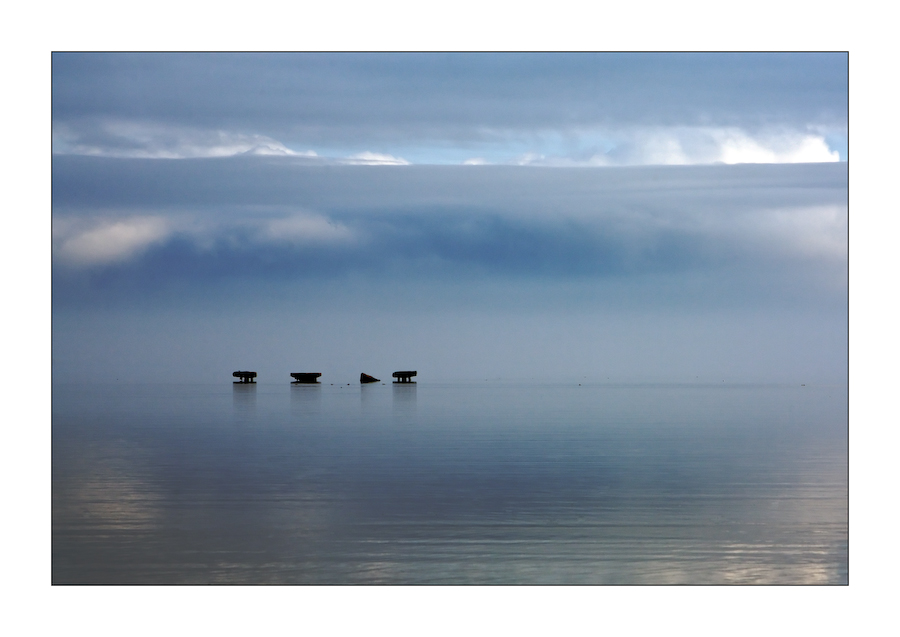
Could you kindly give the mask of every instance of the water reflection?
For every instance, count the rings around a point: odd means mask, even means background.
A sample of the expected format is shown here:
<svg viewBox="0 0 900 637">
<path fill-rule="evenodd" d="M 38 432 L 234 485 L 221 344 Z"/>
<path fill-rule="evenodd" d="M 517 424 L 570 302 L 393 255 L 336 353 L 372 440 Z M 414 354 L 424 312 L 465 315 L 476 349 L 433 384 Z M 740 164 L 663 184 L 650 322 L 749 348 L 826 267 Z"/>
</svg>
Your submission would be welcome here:
<svg viewBox="0 0 900 637">
<path fill-rule="evenodd" d="M 847 498 L 846 397 L 800 389 L 524 386 L 425 384 L 420 402 L 415 384 L 361 387 L 359 400 L 349 386 L 239 386 L 230 391 L 222 384 L 210 388 L 176 387 L 161 394 L 156 387 L 53 389 L 53 583 L 562 584 L 807 584 L 847 582 Z M 229 415 L 266 426 L 222 427 Z"/>
<path fill-rule="evenodd" d="M 411 423 L 416 420 L 417 412 L 417 383 L 392 383 L 392 390 L 393 398 L 392 402 L 393 408 L 394 421 Z"/>
<path fill-rule="evenodd" d="M 257 396 L 257 385 L 254 383 L 236 383 L 233 383 L 233 413 L 238 420 L 243 420 L 254 416 L 256 412 Z"/>
<path fill-rule="evenodd" d="M 360 402 L 364 411 L 371 408 L 378 403 L 378 399 L 384 389 L 381 383 L 368 383 L 360 385 Z"/>
<path fill-rule="evenodd" d="M 318 416 L 321 412 L 321 401 L 322 389 L 319 383 L 294 383 L 290 385 L 291 407 L 292 414 L 301 418 L 314 416 Z"/>
</svg>

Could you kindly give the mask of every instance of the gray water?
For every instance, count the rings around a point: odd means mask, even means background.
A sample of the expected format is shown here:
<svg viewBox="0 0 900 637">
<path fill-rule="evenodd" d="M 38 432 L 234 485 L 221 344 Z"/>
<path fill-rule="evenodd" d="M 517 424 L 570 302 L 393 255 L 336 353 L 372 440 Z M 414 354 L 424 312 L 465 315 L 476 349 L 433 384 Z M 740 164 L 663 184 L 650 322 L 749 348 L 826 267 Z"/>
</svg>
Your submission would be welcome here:
<svg viewBox="0 0 900 637">
<path fill-rule="evenodd" d="M 479 382 L 353 385 L 231 384 L 214 385 L 54 385 L 52 433 L 52 583 L 137 584 L 844 584 L 848 583 L 847 387 L 638 385 Z"/>
</svg>

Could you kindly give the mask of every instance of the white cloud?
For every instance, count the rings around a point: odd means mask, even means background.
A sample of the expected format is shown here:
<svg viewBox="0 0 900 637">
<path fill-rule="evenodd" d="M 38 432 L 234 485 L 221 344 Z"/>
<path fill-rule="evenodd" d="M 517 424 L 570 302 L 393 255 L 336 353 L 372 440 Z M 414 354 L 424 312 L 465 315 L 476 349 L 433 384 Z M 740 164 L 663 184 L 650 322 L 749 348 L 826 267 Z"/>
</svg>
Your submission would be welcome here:
<svg viewBox="0 0 900 637">
<path fill-rule="evenodd" d="M 203 130 L 143 123 L 114 121 L 103 123 L 92 129 L 77 132 L 64 125 L 55 125 L 52 131 L 54 153 L 112 157 L 170 159 L 228 157 L 238 155 L 263 155 L 317 157 L 314 151 L 295 152 L 270 137 L 255 134 L 251 135 L 218 130 Z"/>
<path fill-rule="evenodd" d="M 366 151 L 339 160 L 341 164 L 354 165 L 410 165 L 407 160 L 387 154 L 377 153 Z"/>
<path fill-rule="evenodd" d="M 171 233 L 170 224 L 162 218 L 149 216 L 140 216 L 114 220 L 96 221 L 86 227 L 77 223 L 60 220 L 53 220 L 53 256 L 61 262 L 78 267 L 107 264 L 126 261 L 136 256 L 151 246 L 163 242 Z"/>
<path fill-rule="evenodd" d="M 711 134 L 719 146 L 719 161 L 727 164 L 748 163 L 811 163 L 839 161 L 839 152 L 830 150 L 822 136 L 807 134 L 792 134 L 776 135 L 755 139 L 739 130 L 733 129 L 711 131 Z"/>
<path fill-rule="evenodd" d="M 749 131 L 735 127 L 674 126 L 670 127 L 649 127 L 614 130 L 586 129 L 575 131 L 565 141 L 569 150 L 551 130 L 526 151 L 507 160 L 507 164 L 525 166 L 613 166 L 731 164 L 752 163 L 807 163 L 840 161 L 839 151 L 829 149 L 823 130 L 813 129 Z M 314 158 L 316 162 L 349 165 L 410 165 L 409 161 L 396 155 L 366 151 L 339 158 L 320 157 L 314 150 L 298 152 L 267 136 L 218 130 L 205 130 L 130 121 L 108 121 L 95 125 L 76 129 L 64 124 L 53 124 L 53 153 L 130 158 L 152 158 L 167 159 L 229 157 L 240 155 L 257 155 Z M 463 165 L 483 165 L 491 163 L 481 156 L 464 160 Z M 496 150 L 501 150 L 505 142 L 499 141 Z"/>
<path fill-rule="evenodd" d="M 291 216 L 264 221 L 258 236 L 264 241 L 283 242 L 298 244 L 327 243 L 338 243 L 351 241 L 356 237 L 351 229 L 344 225 L 333 221 L 324 216 L 312 214 L 304 214 L 298 213 Z"/>
<path fill-rule="evenodd" d="M 533 151 L 517 156 L 507 163 L 514 165 L 559 166 L 613 166 L 729 164 L 752 163 L 801 163 L 836 162 L 840 160 L 839 153 L 830 149 L 822 134 L 805 131 L 763 131 L 752 134 L 737 128 L 691 127 L 657 127 L 615 131 L 580 131 L 579 136 L 584 140 L 601 140 L 610 149 L 606 152 L 596 153 L 586 159 L 568 154 L 543 154 Z"/>
<path fill-rule="evenodd" d="M 839 152 L 830 150 L 823 136 L 797 131 L 764 131 L 754 135 L 737 128 L 682 127 L 678 128 L 639 131 L 623 144 L 622 158 L 626 164 L 657 165 L 768 163 L 810 163 L 839 161 Z"/>
<path fill-rule="evenodd" d="M 52 229 L 52 252 L 54 261 L 59 265 L 77 269 L 114 265 L 134 259 L 153 246 L 162 244 L 176 233 L 201 250 L 207 252 L 216 249 L 217 245 L 239 245 L 246 240 L 260 244 L 285 244 L 299 246 L 347 244 L 357 240 L 359 235 L 346 225 L 315 213 L 297 213 L 286 216 L 274 217 L 203 219 L 189 213 L 181 212 L 167 218 L 159 215 L 129 216 L 115 219 L 110 216 L 88 219 L 76 219 L 59 216 L 54 217 Z"/>
</svg>

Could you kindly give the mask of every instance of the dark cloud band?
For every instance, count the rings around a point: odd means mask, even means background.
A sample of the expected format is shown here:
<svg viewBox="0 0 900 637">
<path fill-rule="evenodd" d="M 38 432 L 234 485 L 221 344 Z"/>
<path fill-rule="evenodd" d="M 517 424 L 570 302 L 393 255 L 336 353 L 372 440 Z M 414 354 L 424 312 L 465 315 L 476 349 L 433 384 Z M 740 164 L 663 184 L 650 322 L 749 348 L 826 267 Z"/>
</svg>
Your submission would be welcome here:
<svg viewBox="0 0 900 637">
<path fill-rule="evenodd" d="M 847 164 L 599 169 L 427 167 L 326 167 L 302 165 L 288 158 L 239 158 L 174 162 L 56 157 L 54 163 L 55 291 L 63 298 L 85 285 L 114 294 L 248 278 L 262 281 L 333 281 L 337 276 L 358 275 L 374 281 L 453 280 L 504 277 L 522 281 L 544 277 L 564 279 L 689 275 L 722 277 L 740 286 L 767 281 L 782 287 L 830 286 L 839 293 L 846 285 Z"/>
</svg>

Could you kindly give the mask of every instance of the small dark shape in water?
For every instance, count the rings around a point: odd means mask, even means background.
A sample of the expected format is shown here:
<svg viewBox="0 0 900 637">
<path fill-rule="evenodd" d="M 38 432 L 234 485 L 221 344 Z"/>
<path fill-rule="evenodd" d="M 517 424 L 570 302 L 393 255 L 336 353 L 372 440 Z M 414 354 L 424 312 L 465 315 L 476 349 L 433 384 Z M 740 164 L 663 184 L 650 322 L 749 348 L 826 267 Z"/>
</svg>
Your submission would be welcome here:
<svg viewBox="0 0 900 637">
<path fill-rule="evenodd" d="M 380 382 L 380 380 L 374 377 L 364 373 L 361 373 L 360 378 L 360 383 L 365 383 Z"/>
<path fill-rule="evenodd" d="M 235 371 L 232 376 L 241 379 L 236 382 L 244 383 L 253 383 L 257 375 L 256 371 Z"/>
<path fill-rule="evenodd" d="M 319 373 L 290 373 L 290 376 L 296 379 L 292 382 L 299 383 L 318 383 L 318 378 L 323 374 Z"/>
<path fill-rule="evenodd" d="M 405 383 L 416 382 L 411 380 L 411 378 L 417 375 L 417 371 L 397 371 L 392 374 L 393 377 L 399 379 L 394 382 L 401 383 Z"/>
</svg>

